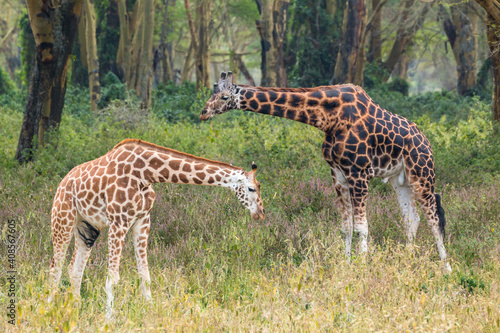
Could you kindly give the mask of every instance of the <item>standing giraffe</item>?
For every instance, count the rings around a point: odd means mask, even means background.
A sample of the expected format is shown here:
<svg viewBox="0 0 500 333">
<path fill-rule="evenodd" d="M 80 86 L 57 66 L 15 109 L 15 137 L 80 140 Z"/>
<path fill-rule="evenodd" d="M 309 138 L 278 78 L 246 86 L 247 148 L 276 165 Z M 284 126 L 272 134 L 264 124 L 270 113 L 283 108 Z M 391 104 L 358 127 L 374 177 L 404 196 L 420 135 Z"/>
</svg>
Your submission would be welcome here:
<svg viewBox="0 0 500 333">
<path fill-rule="evenodd" d="M 60 280 L 66 251 L 73 235 L 75 236 L 75 250 L 68 270 L 74 293 L 79 296 L 82 276 L 92 248 L 103 227 L 108 227 L 109 272 L 106 282 L 107 304 L 107 317 L 111 317 L 113 302 L 113 286 L 118 282 L 120 257 L 127 231 L 131 230 L 138 270 L 141 281 L 141 290 L 146 299 L 151 299 L 150 280 L 147 258 L 147 243 L 150 226 L 150 213 L 156 196 L 151 184 L 167 182 L 172 183 L 219 186 L 230 188 L 236 193 L 238 199 L 250 212 L 254 219 L 264 219 L 265 213 L 260 193 L 260 184 L 255 177 L 257 165 L 252 162 L 252 171 L 247 172 L 240 168 L 228 164 L 201 158 L 140 140 L 128 139 L 121 142 L 103 156 L 75 167 L 62 180 L 55 195 L 52 211 L 52 235 L 54 254 L 50 267 L 52 286 L 55 293 Z"/>
<path fill-rule="evenodd" d="M 232 72 L 222 74 L 203 110 L 200 119 L 205 120 L 233 109 L 237 109 L 287 118 L 314 126 L 323 131 L 325 135 L 322 151 L 324 157 L 330 166 L 335 187 L 342 209 L 342 231 L 344 235 L 346 256 L 350 259 L 353 230 L 360 234 L 360 252 L 367 252 L 368 228 L 365 203 L 369 181 L 373 177 L 381 177 L 385 183 L 389 181 L 397 193 L 399 204 L 403 214 L 409 243 L 413 242 L 420 222 L 414 199 L 420 203 L 436 241 L 440 257 L 447 271 L 451 271 L 451 266 L 446 261 L 447 256 L 444 244 L 445 230 L 445 218 L 439 195 L 434 192 L 435 177 L 432 150 L 429 142 L 413 122 L 384 110 L 371 99 L 361 87 L 349 84 L 311 88 L 266 88 L 232 84 Z"/>
</svg>

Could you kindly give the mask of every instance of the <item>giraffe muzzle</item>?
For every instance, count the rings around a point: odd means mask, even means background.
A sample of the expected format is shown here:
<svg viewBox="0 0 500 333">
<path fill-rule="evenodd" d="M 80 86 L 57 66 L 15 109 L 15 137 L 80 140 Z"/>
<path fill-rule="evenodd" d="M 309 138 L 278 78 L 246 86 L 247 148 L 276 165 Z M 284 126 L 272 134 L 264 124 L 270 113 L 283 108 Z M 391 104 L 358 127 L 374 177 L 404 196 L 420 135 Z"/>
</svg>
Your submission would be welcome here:
<svg viewBox="0 0 500 333">
<path fill-rule="evenodd" d="M 201 120 L 204 121 L 208 120 L 211 117 L 207 114 L 207 110 L 205 109 L 204 109 L 201 114 L 200 117 Z"/>
</svg>

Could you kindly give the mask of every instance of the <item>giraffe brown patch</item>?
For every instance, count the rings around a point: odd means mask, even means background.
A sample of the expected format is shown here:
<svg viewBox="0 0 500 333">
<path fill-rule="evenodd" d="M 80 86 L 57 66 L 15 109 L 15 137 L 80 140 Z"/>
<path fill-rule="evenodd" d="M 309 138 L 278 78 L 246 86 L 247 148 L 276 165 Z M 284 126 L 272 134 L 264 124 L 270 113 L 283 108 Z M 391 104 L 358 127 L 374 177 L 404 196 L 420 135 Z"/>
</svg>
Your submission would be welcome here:
<svg viewBox="0 0 500 333">
<path fill-rule="evenodd" d="M 213 178 L 214 177 L 210 177 L 208 180 L 208 184 L 213 184 L 215 182 Z"/>
<path fill-rule="evenodd" d="M 145 167 L 146 165 L 142 158 L 140 156 L 134 163 L 134 165 L 133 163 L 134 168 L 139 169 L 141 169 Z"/>
<path fill-rule="evenodd" d="M 253 100 L 251 100 L 250 103 L 250 108 L 254 110 L 257 110 L 259 107 L 259 105 L 257 101 Z"/>
<path fill-rule="evenodd" d="M 260 108 L 259 113 L 266 114 L 270 114 L 271 110 L 271 105 L 269 104 L 262 104 Z"/>
<path fill-rule="evenodd" d="M 127 188 L 127 187 L 129 183 L 129 177 L 125 177 L 127 176 L 123 177 L 122 177 L 118 179 L 116 183 L 118 187 Z"/>
<path fill-rule="evenodd" d="M 196 173 L 196 176 L 202 180 L 204 180 L 206 175 L 205 173 L 199 172 L 200 173 Z"/>
<path fill-rule="evenodd" d="M 217 174 L 215 177 L 216 180 L 219 181 L 222 179 L 220 175 Z"/>
<path fill-rule="evenodd" d="M 297 94 L 292 94 L 291 96 L 291 100 L 290 105 L 293 107 L 299 107 L 300 105 L 303 101 L 304 100 L 302 96 Z"/>
<path fill-rule="evenodd" d="M 286 94 L 280 94 L 279 98 L 275 101 L 275 104 L 279 104 L 282 105 L 286 103 L 287 99 L 287 98 Z"/>
<path fill-rule="evenodd" d="M 218 168 L 214 167 L 209 167 L 206 171 L 211 174 L 213 174 L 218 170 L 219 170 Z"/>
<path fill-rule="evenodd" d="M 171 180 L 173 183 L 177 183 L 178 182 L 178 178 L 176 174 L 173 174 Z"/>
<path fill-rule="evenodd" d="M 193 181 L 197 184 L 202 184 L 203 183 L 202 180 L 201 180 L 198 178 L 193 178 Z"/>
<path fill-rule="evenodd" d="M 160 173 L 162 180 L 163 181 L 167 181 L 169 178 L 170 170 L 169 172 L 168 168 L 165 168 L 161 170 Z"/>
<path fill-rule="evenodd" d="M 163 167 L 163 162 L 159 159 L 156 156 L 149 161 L 149 164 L 153 169 L 158 170 L 162 165 Z M 171 160 L 170 164 L 170 166 L 172 162 Z M 178 170 L 178 167 L 177 168 Z"/>
<path fill-rule="evenodd" d="M 284 113 L 283 108 L 277 105 L 274 105 L 274 110 L 272 114 L 275 116 L 279 117 L 283 117 Z"/>
<path fill-rule="evenodd" d="M 182 161 L 180 160 L 171 160 L 173 161 L 169 161 L 169 165 L 172 169 L 172 170 L 176 171 L 180 169 L 180 165 Z"/>
<path fill-rule="evenodd" d="M 191 172 L 192 170 L 190 165 L 186 163 L 182 166 L 184 167 L 181 169 L 185 172 Z"/>
<path fill-rule="evenodd" d="M 179 179 L 183 182 L 186 183 L 190 182 L 189 181 L 187 177 L 184 173 L 180 173 L 179 175 Z"/>
<path fill-rule="evenodd" d="M 149 182 L 153 182 L 154 180 L 154 173 L 149 169 L 145 169 L 143 172 L 143 178 Z"/>
<path fill-rule="evenodd" d="M 194 167 L 194 168 L 196 171 L 203 170 L 205 166 L 203 165 L 205 164 L 196 164 Z"/>
</svg>

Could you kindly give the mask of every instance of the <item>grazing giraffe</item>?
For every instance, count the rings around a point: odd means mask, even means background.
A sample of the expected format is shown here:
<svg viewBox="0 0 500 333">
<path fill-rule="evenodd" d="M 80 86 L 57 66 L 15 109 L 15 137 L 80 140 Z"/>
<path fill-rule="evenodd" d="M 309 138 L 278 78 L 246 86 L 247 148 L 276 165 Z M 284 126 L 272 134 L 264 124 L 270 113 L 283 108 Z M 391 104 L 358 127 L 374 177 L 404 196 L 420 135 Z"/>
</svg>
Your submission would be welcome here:
<svg viewBox="0 0 500 333">
<path fill-rule="evenodd" d="M 227 74 L 222 74 L 203 110 L 200 119 L 205 120 L 233 109 L 237 109 L 287 118 L 314 126 L 323 131 L 325 135 L 322 151 L 324 157 L 330 166 L 335 187 L 342 209 L 342 231 L 344 235 L 346 256 L 350 259 L 353 229 L 360 234 L 360 252 L 367 252 L 368 228 L 365 203 L 369 181 L 373 177 L 381 177 L 385 183 L 389 181 L 395 189 L 404 218 L 408 239 L 410 243 L 414 240 L 420 222 L 414 199 L 420 203 L 436 241 L 440 257 L 447 271 L 451 271 L 451 266 L 445 261 L 447 257 L 444 244 L 445 230 L 445 218 L 439 195 L 434 192 L 435 177 L 433 156 L 430 143 L 413 122 L 384 110 L 371 99 L 361 87 L 349 84 L 311 88 L 273 88 L 253 87 L 233 84 L 231 71 Z"/>
<path fill-rule="evenodd" d="M 126 234 L 131 229 L 138 271 L 141 281 L 141 290 L 146 299 L 151 299 L 150 280 L 147 257 L 147 243 L 150 226 L 150 213 L 156 196 L 152 184 L 166 182 L 172 183 L 219 186 L 230 188 L 236 193 L 238 199 L 250 212 L 254 219 L 264 219 L 265 213 L 260 193 L 260 184 L 255 177 L 257 165 L 252 162 L 252 171 L 247 172 L 240 168 L 228 164 L 201 158 L 140 140 L 128 139 L 121 142 L 103 156 L 75 167 L 62 180 L 55 195 L 52 211 L 52 235 L 54 254 L 50 267 L 53 288 L 55 293 L 60 280 L 66 251 L 73 235 L 75 236 L 75 248 L 69 269 L 69 275 L 75 295 L 79 295 L 83 272 L 93 246 L 103 227 L 108 227 L 109 273 L 106 282 L 107 304 L 107 317 L 111 317 L 113 300 L 113 286 L 118 282 L 120 257 Z"/>
</svg>

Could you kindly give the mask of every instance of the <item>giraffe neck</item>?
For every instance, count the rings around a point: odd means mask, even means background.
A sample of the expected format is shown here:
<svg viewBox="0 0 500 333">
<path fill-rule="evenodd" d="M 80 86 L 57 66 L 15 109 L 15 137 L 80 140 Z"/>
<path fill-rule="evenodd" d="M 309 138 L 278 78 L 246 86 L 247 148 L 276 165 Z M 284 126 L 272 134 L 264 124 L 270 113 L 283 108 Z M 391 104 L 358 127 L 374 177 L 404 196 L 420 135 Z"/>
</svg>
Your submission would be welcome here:
<svg viewBox="0 0 500 333">
<path fill-rule="evenodd" d="M 131 165 L 131 173 L 142 180 L 144 185 L 148 185 L 158 183 L 173 183 L 214 186 L 220 186 L 235 189 L 239 180 L 244 176 L 244 170 L 226 163 L 209 160 L 173 150 L 138 140 L 126 140 L 115 147 L 114 152 L 113 159 L 125 161 L 124 165 L 117 161 L 117 172 L 120 173 L 120 165 L 123 173 L 127 173 L 127 165 Z"/>
<path fill-rule="evenodd" d="M 240 86 L 239 95 L 236 101 L 236 107 L 241 110 L 272 115 L 297 121 L 313 126 L 325 131 L 328 126 L 330 121 L 344 101 L 340 98 L 342 86 L 336 86 L 309 88 L 272 88 Z"/>
</svg>

